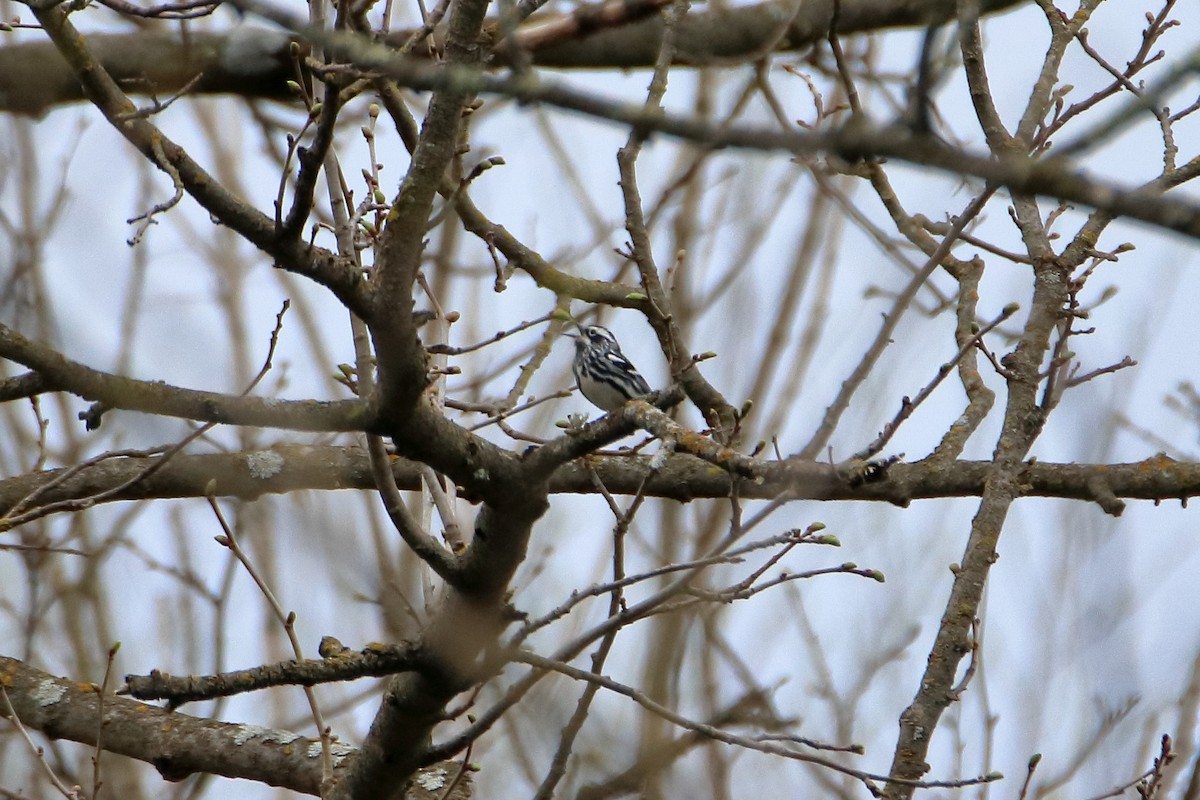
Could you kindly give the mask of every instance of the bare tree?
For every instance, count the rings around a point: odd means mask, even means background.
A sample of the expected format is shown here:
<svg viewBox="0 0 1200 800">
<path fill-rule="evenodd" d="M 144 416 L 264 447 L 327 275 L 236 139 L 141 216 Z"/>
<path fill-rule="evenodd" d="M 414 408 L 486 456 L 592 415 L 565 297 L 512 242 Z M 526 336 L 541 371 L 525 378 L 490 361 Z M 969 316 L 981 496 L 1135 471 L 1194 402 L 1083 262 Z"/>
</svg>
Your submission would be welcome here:
<svg viewBox="0 0 1200 800">
<path fill-rule="evenodd" d="M 1200 465 L 1191 454 L 1200 398 L 1189 384 L 1195 279 L 1177 268 L 1196 254 L 1200 208 L 1186 185 L 1199 175 L 1196 9 L 1157 2 L 782 0 L 734 7 L 648 0 L 557 6 L 542 2 L 314 3 L 295 9 L 259 0 L 0 4 L 2 294 L 0 298 L 0 632 L 0 794 L 134 797 L 265 792 L 227 777 L 329 798 L 570 797 L 910 796 L 927 789 L 972 796 L 1200 796 L 1194 716 L 1200 700 L 1200 629 L 1183 515 L 1162 504 L 1200 494 Z M 609 325 L 655 390 L 590 414 L 570 375 L 591 324 Z"/>
</svg>

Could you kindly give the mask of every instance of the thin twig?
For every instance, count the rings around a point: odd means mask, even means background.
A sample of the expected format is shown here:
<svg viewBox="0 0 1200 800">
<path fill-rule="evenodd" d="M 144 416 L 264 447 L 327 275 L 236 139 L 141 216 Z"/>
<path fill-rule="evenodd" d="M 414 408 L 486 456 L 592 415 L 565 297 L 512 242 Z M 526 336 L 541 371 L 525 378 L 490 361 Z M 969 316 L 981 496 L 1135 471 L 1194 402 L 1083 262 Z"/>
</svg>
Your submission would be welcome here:
<svg viewBox="0 0 1200 800">
<path fill-rule="evenodd" d="M 842 384 L 839 394 L 827 408 L 821 423 L 808 442 L 799 450 L 798 457 L 813 461 L 828 443 L 856 391 L 863 383 L 871 370 L 878 362 L 883 351 L 892 341 L 892 336 L 902 316 L 920 289 L 950 253 L 959 233 L 981 212 L 996 190 L 996 186 L 990 185 L 972 200 L 960 215 L 955 218 L 949 230 L 921 269 L 909 282 L 897 297 L 892 309 L 887 313 L 877 335 L 855 368 Z"/>
<path fill-rule="evenodd" d="M 298 662 L 305 659 L 294 625 L 296 617 L 294 612 L 285 612 L 272 591 L 251 560 L 239 545 L 232 528 L 226 520 L 215 497 L 210 493 L 206 498 L 219 524 L 223 531 L 223 535 L 215 537 L 217 542 L 228 549 L 241 563 L 256 584 L 277 619 L 281 623 Z M 303 687 L 322 746 L 323 762 L 323 774 L 327 776 L 332 772 L 330 729 L 326 726 L 313 686 Z"/>
<path fill-rule="evenodd" d="M 966 779 L 947 781 L 918 781 L 900 780 L 847 767 L 841 764 L 768 741 L 759 741 L 751 737 L 741 736 L 719 728 L 687 718 L 648 697 L 645 693 L 604 676 L 573 667 L 566 663 L 524 651 L 510 654 L 512 660 L 528 664 L 542 670 L 553 671 L 575 679 L 597 684 L 603 688 L 629 698 L 650 712 L 682 728 L 702 734 L 716 741 L 825 767 L 862 781 L 868 790 L 877 791 L 874 783 L 893 783 L 915 788 L 958 788 L 986 783 L 1002 779 L 1002 775 L 994 773 Z"/>
<path fill-rule="evenodd" d="M 104 751 L 103 745 L 104 727 L 104 703 L 109 687 L 115 657 L 120 648 L 120 643 L 118 642 L 108 650 L 104 675 L 97 694 L 97 725 L 96 738 L 93 756 L 93 771 L 92 800 L 98 798 L 102 784 L 101 775 L 101 758 Z"/>
<path fill-rule="evenodd" d="M 438 355 L 460 355 L 478 350 L 501 341 L 506 338 L 527 329 L 548 321 L 554 318 L 554 313 L 552 312 L 535 319 L 523 322 L 516 326 L 507 330 L 498 332 L 491 337 L 471 345 L 453 347 L 445 344 L 434 344 L 426 347 L 427 352 Z"/>
<path fill-rule="evenodd" d="M 69 787 L 60 779 L 49 764 L 45 757 L 44 749 L 36 744 L 18 717 L 4 686 L 0 684 L 0 696 L 3 700 L 7 713 L 5 714 L 34 753 L 38 762 L 56 790 L 69 800 L 81 800 L 81 786 Z"/>
<path fill-rule="evenodd" d="M 892 438 L 898 429 L 933 392 L 944 378 L 948 376 L 955 366 L 973 350 L 986 334 L 1014 315 L 1020 308 L 1015 302 L 1004 307 L 1000 315 L 981 329 L 963 344 L 953 358 L 939 367 L 935 377 L 910 400 L 907 396 L 902 399 L 900 410 L 892 420 L 885 425 L 879 436 L 865 448 L 852 456 L 850 460 L 867 460 L 880 452 Z"/>
</svg>

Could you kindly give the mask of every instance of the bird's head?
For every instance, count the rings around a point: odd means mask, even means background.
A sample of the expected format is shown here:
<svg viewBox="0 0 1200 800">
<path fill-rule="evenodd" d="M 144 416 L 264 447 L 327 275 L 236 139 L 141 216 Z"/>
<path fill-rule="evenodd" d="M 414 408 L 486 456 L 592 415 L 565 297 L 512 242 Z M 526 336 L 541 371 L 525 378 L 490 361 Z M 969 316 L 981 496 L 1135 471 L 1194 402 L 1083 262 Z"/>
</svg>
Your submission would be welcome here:
<svg viewBox="0 0 1200 800">
<path fill-rule="evenodd" d="M 573 336 L 577 350 L 589 346 L 607 349 L 617 349 L 618 345 L 615 336 L 605 327 L 598 325 L 579 326 L 579 334 Z"/>
</svg>

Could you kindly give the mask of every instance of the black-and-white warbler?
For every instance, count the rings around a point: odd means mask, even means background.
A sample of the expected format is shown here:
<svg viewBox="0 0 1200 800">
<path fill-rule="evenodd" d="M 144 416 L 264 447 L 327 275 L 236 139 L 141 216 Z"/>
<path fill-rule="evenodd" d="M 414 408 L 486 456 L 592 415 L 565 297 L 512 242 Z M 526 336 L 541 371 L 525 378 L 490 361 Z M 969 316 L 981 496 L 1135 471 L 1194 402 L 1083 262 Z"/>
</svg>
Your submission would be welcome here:
<svg viewBox="0 0 1200 800">
<path fill-rule="evenodd" d="M 590 325 L 580 328 L 580 334 L 574 337 L 576 349 L 573 371 L 578 388 L 585 398 L 606 412 L 614 411 L 620 408 L 626 401 L 649 393 L 651 389 L 646 380 L 623 354 L 612 332 L 600 325 Z"/>
</svg>

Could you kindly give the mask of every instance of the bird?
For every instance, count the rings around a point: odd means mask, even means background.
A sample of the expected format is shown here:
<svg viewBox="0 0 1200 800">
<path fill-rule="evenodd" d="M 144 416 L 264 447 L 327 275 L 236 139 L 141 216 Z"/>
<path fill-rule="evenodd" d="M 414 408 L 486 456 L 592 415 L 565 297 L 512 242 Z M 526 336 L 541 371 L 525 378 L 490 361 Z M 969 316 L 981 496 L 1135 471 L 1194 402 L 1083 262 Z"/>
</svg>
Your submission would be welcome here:
<svg viewBox="0 0 1200 800">
<path fill-rule="evenodd" d="M 618 410 L 626 401 L 651 393 L 651 388 L 646 380 L 623 353 L 613 333 L 600 325 L 580 326 L 580 334 L 573 337 L 576 349 L 573 367 L 573 372 L 578 389 L 589 402 L 606 412 Z"/>
</svg>

